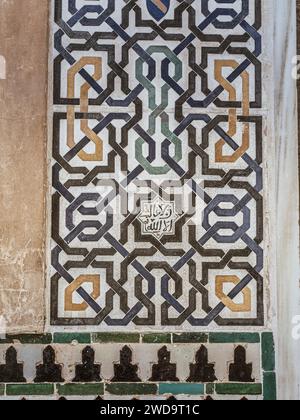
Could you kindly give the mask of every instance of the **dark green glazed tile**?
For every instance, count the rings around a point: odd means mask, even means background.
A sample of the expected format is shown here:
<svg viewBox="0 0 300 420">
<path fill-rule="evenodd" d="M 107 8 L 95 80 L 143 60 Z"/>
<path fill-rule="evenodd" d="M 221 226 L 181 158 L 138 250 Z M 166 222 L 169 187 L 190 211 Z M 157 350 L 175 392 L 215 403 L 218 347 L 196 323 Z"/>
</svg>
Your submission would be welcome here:
<svg viewBox="0 0 300 420">
<path fill-rule="evenodd" d="M 140 341 L 140 336 L 139 334 L 131 333 L 125 334 L 127 333 L 94 333 L 96 334 L 92 334 L 92 342 L 95 343 L 139 343 Z"/>
<path fill-rule="evenodd" d="M 73 342 L 77 342 L 80 344 L 90 344 L 91 342 L 91 335 L 88 333 L 55 333 L 54 336 L 54 343 L 59 344 L 69 344 Z"/>
<path fill-rule="evenodd" d="M 263 391 L 262 386 L 261 384 L 256 384 L 248 383 L 250 384 L 236 383 L 225 383 L 223 384 L 217 384 L 215 385 L 216 393 L 222 395 L 262 395 Z"/>
<path fill-rule="evenodd" d="M 52 384 L 9 384 L 7 385 L 6 386 L 6 394 L 9 396 L 40 396 L 53 395 L 54 393 L 54 385 Z"/>
<path fill-rule="evenodd" d="M 0 395 L 4 395 L 5 389 L 5 385 L 0 384 Z"/>
<path fill-rule="evenodd" d="M 7 335 L 5 339 L 0 339 L 0 343 L 5 343 L 9 344 L 15 342 L 19 342 L 22 344 L 51 344 L 52 342 L 52 335 L 50 334 L 38 335 L 37 333 L 36 335 L 32 334 L 25 334 L 21 335 Z"/>
<path fill-rule="evenodd" d="M 207 343 L 208 341 L 208 335 L 203 333 L 185 333 L 181 334 L 173 334 L 173 342 L 176 343 Z"/>
<path fill-rule="evenodd" d="M 57 387 L 59 395 L 64 396 L 92 396 L 103 395 L 104 393 L 104 384 L 100 383 L 102 384 L 66 384 L 64 385 L 58 384 Z"/>
<path fill-rule="evenodd" d="M 220 344 L 225 343 L 251 343 L 249 344 L 256 343 L 260 343 L 260 335 L 257 333 L 210 333 L 209 335 L 209 339 L 210 343 L 216 343 Z"/>
<path fill-rule="evenodd" d="M 210 384 L 206 384 L 206 394 L 210 395 L 214 394 L 215 390 L 215 384 L 211 383 Z"/>
<path fill-rule="evenodd" d="M 158 388 L 156 384 L 152 384 L 132 383 L 112 383 L 106 385 L 106 391 L 114 395 L 121 395 L 119 396 L 126 395 L 156 395 L 158 390 Z"/>
<path fill-rule="evenodd" d="M 264 400 L 267 401 L 276 401 L 277 399 L 277 395 L 276 378 L 276 374 L 273 372 L 268 372 L 264 373 L 264 381 L 263 388 Z"/>
<path fill-rule="evenodd" d="M 273 372 L 275 369 L 275 348 L 273 334 L 271 333 L 263 333 L 262 336 L 262 364 L 263 370 L 269 372 Z"/>
<path fill-rule="evenodd" d="M 161 344 L 165 343 L 167 344 L 171 343 L 171 338 L 172 338 L 171 334 L 145 334 L 143 337 L 143 343 Z"/>
</svg>

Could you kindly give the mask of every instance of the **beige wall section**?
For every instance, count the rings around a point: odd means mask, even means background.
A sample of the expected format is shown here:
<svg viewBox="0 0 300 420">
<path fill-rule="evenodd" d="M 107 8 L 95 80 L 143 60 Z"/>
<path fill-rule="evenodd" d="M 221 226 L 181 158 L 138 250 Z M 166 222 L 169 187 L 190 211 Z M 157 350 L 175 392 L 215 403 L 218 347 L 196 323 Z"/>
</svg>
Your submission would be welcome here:
<svg viewBox="0 0 300 420">
<path fill-rule="evenodd" d="M 48 0 L 0 0 L 0 55 L 6 59 L 6 80 L 0 80 L 0 316 L 5 314 L 7 322 L 8 332 L 41 332 L 44 324 L 44 288 L 45 282 L 44 273 L 45 211 L 46 159 L 47 82 L 48 44 Z"/>
</svg>

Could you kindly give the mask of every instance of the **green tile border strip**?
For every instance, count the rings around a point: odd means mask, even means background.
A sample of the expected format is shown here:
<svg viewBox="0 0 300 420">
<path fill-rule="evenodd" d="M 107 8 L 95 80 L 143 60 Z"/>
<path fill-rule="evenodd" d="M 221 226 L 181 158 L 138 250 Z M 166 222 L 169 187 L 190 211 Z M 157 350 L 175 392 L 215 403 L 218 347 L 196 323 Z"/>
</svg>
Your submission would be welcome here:
<svg viewBox="0 0 300 420">
<path fill-rule="evenodd" d="M 54 396 L 57 394 L 64 397 L 73 396 L 90 396 L 95 397 L 100 396 L 104 396 L 108 394 L 118 396 L 137 396 L 170 395 L 211 396 L 215 395 L 228 396 L 263 396 L 265 401 L 272 401 L 277 399 L 276 384 L 276 374 L 268 371 L 264 376 L 263 384 L 255 383 L 226 383 L 204 384 L 182 383 L 95 383 L 77 384 L 73 383 L 63 384 L 12 384 L 0 385 L 0 395 L 4 396 L 6 390 L 6 395 L 18 397 L 25 396 Z"/>
<path fill-rule="evenodd" d="M 9 396 L 46 396 L 53 395 L 55 390 L 55 388 L 54 384 L 7 384 L 6 387 L 6 395 Z"/>
<path fill-rule="evenodd" d="M 19 342 L 22 344 L 69 344 L 76 340 L 79 344 L 104 343 L 133 343 L 156 344 L 164 343 L 185 344 L 208 343 L 213 344 L 238 343 L 242 344 L 245 343 L 252 344 L 261 342 L 261 335 L 263 343 L 270 348 L 272 348 L 272 342 L 273 335 L 271 332 L 255 333 L 228 333 L 216 332 L 212 333 L 198 332 L 194 333 L 190 332 L 185 333 L 157 332 L 128 333 L 118 332 L 96 333 L 84 332 L 80 333 L 62 332 L 54 332 L 53 335 L 50 333 L 33 335 L 35 334 L 8 335 L 3 339 L 0 338 L 0 344 L 7 344 L 15 342 Z"/>
</svg>

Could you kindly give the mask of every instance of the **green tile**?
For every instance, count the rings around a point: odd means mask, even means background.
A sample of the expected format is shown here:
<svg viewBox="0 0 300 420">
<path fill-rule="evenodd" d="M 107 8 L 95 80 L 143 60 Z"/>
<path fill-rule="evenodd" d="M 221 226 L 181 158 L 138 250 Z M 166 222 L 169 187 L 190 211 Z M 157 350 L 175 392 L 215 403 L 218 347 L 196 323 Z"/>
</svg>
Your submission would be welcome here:
<svg viewBox="0 0 300 420">
<path fill-rule="evenodd" d="M 171 334 L 145 334 L 143 337 L 143 343 L 153 343 L 153 344 L 157 343 L 161 344 L 166 343 L 171 343 Z"/>
<path fill-rule="evenodd" d="M 263 370 L 269 372 L 273 372 L 275 369 L 275 348 L 273 334 L 271 333 L 263 333 L 262 336 L 262 366 Z"/>
<path fill-rule="evenodd" d="M 267 401 L 276 401 L 277 399 L 277 395 L 276 378 L 276 374 L 273 372 L 268 372 L 264 373 L 264 381 L 263 388 L 264 400 Z"/>
<path fill-rule="evenodd" d="M 6 386 L 6 394 L 9 396 L 34 396 L 36 395 L 41 396 L 50 395 L 54 394 L 54 385 L 52 384 L 9 384 L 7 385 Z"/>
<path fill-rule="evenodd" d="M 263 390 L 262 389 L 262 385 L 260 384 L 255 384 L 251 383 L 247 384 L 243 383 L 223 383 L 221 384 L 217 384 L 215 385 L 216 389 L 216 393 L 222 395 L 262 395 Z"/>
<path fill-rule="evenodd" d="M 158 390 L 158 388 L 156 384 L 152 384 L 132 383 L 112 383 L 106 385 L 106 391 L 110 393 L 110 394 L 122 396 L 120 395 L 156 395 Z"/>
<path fill-rule="evenodd" d="M 48 344 L 52 343 L 52 335 L 50 334 L 40 334 L 42 335 L 36 334 L 37 335 L 31 334 L 25 334 L 21 335 L 7 335 L 5 339 L 0 339 L 0 343 L 13 343 L 14 341 L 19 342 L 22 344 Z"/>
<path fill-rule="evenodd" d="M 95 343 L 139 343 L 140 341 L 140 336 L 139 334 L 131 333 L 94 333 L 96 334 L 92 334 L 92 341 Z"/>
<path fill-rule="evenodd" d="M 210 333 L 209 336 L 210 343 L 260 343 L 260 335 L 257 333 Z"/>
<path fill-rule="evenodd" d="M 215 391 L 215 384 L 211 383 L 210 384 L 206 384 L 206 394 L 209 395 L 213 395 Z"/>
<path fill-rule="evenodd" d="M 164 383 L 159 384 L 159 394 L 162 395 L 166 394 L 179 395 L 204 395 L 204 384 L 200 384 L 176 383 Z"/>
<path fill-rule="evenodd" d="M 58 383 L 57 388 L 59 395 L 64 396 L 86 396 L 103 395 L 104 393 L 104 386 L 103 382 L 98 384 L 66 384 L 62 385 Z"/>
<path fill-rule="evenodd" d="M 208 341 L 208 335 L 204 333 L 185 333 L 181 334 L 173 334 L 173 342 L 176 343 L 207 343 Z"/>
<path fill-rule="evenodd" d="M 91 335 L 88 333 L 55 333 L 54 336 L 54 343 L 61 344 L 69 344 L 73 342 L 74 341 L 78 342 L 80 344 L 90 344 L 91 342 Z"/>
<path fill-rule="evenodd" d="M 0 385 L 0 395 L 4 395 L 5 389 L 5 385 L 1 384 Z"/>
</svg>

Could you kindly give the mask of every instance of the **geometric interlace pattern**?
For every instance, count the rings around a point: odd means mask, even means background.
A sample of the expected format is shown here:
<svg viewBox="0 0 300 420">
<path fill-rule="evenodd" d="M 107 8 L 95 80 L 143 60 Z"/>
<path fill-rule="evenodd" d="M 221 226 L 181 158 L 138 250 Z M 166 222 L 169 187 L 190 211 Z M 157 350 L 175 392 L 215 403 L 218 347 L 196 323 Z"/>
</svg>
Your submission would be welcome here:
<svg viewBox="0 0 300 420">
<path fill-rule="evenodd" d="M 262 49 L 262 0 L 55 0 L 53 15 L 53 128 L 52 171 L 51 324 L 58 326 L 97 326 L 101 329 L 191 329 L 207 327 L 264 326 L 263 237 L 263 176 Z"/>
</svg>

